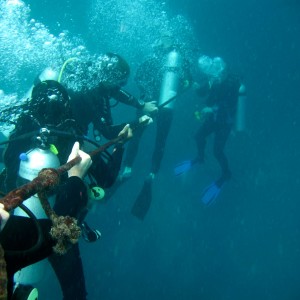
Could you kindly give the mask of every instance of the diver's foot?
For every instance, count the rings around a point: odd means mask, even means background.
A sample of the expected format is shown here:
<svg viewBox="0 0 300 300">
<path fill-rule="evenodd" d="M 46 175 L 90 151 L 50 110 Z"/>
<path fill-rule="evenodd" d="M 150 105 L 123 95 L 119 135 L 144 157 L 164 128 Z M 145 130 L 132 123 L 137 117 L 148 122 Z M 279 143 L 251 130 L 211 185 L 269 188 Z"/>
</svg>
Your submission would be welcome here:
<svg viewBox="0 0 300 300">
<path fill-rule="evenodd" d="M 17 285 L 14 290 L 12 298 L 12 300 L 38 300 L 38 289 L 30 285 L 17 284 Z"/>
</svg>

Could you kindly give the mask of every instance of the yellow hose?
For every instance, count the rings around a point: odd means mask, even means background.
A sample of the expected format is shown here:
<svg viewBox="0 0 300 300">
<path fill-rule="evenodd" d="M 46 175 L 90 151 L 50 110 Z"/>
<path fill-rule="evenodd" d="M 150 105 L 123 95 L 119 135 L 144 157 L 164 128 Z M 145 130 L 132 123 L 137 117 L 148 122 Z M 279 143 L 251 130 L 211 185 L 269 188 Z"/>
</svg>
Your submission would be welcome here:
<svg viewBox="0 0 300 300">
<path fill-rule="evenodd" d="M 78 59 L 75 57 L 71 58 L 70 58 L 65 61 L 61 69 L 59 74 L 57 82 L 58 80 L 59 84 L 61 81 L 62 75 L 64 71 L 67 64 L 72 61 Z"/>
</svg>

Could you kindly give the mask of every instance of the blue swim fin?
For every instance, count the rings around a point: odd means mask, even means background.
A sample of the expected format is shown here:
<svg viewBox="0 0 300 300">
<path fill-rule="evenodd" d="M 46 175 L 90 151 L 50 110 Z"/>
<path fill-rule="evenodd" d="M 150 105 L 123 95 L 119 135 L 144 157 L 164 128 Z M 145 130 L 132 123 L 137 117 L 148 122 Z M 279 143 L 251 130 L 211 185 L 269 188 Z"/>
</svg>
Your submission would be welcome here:
<svg viewBox="0 0 300 300">
<path fill-rule="evenodd" d="M 174 174 L 175 176 L 179 176 L 189 171 L 193 165 L 193 161 L 191 160 L 188 160 L 184 161 L 176 165 L 176 167 L 174 169 Z"/>
<path fill-rule="evenodd" d="M 204 190 L 201 197 L 201 201 L 207 206 L 213 204 L 216 200 L 224 184 L 220 185 L 219 185 L 215 182 L 212 183 L 204 189 Z"/>
</svg>

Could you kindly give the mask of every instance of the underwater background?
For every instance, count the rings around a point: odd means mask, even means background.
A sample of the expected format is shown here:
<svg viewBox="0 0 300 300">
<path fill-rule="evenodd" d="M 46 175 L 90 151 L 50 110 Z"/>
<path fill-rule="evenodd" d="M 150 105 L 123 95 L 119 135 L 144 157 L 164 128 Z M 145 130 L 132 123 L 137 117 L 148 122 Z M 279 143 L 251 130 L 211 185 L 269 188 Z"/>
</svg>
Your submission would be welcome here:
<svg viewBox="0 0 300 300">
<path fill-rule="evenodd" d="M 200 201 L 202 189 L 218 176 L 219 170 L 208 145 L 206 165 L 192 170 L 181 179 L 172 175 L 175 164 L 196 155 L 194 136 L 199 124 L 194 114 L 201 103 L 191 90 L 177 100 L 174 120 L 169 137 L 162 167 L 154 183 L 152 205 L 144 221 L 138 220 L 129 212 L 149 170 L 155 126 L 149 127 L 143 138 L 132 178 L 120 187 L 113 197 L 90 212 L 87 219 L 88 223 L 102 232 L 102 239 L 91 244 L 80 241 L 89 299 L 192 300 L 196 299 L 211 300 L 296 300 L 300 299 L 300 122 L 300 2 L 296 0 L 251 0 L 242 2 L 237 0 L 175 0 L 171 1 L 139 0 L 52 0 L 8 1 L 0 0 L 0 117 L 5 119 L 5 107 L 18 103 L 32 84 L 33 80 L 46 66 L 60 67 L 66 59 L 75 55 L 84 56 L 88 53 L 117 52 L 127 59 L 134 75 L 136 67 L 151 50 L 154 42 L 164 32 L 172 32 L 186 48 L 195 67 L 198 55 L 203 54 L 222 57 L 234 71 L 242 77 L 247 89 L 247 132 L 230 136 L 226 149 L 233 174 L 232 180 L 227 184 L 214 205 L 205 208 Z M 61 299 L 61 291 L 51 268 L 39 286 L 40 300 Z M 134 119 L 135 110 L 118 105 L 113 111 L 115 122 Z M 132 77 L 126 89 L 138 96 Z M 8 130 L 3 122 L 1 131 Z"/>
</svg>

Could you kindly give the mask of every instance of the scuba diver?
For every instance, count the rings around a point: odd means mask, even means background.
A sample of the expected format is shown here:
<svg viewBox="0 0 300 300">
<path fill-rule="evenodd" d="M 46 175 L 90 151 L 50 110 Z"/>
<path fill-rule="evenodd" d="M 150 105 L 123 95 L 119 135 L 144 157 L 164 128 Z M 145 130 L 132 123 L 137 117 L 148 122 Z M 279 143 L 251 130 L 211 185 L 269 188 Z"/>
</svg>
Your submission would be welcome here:
<svg viewBox="0 0 300 300">
<path fill-rule="evenodd" d="M 116 137 L 125 125 L 126 124 L 114 125 L 111 112 L 111 105 L 110 100 L 113 99 L 118 102 L 137 108 L 141 112 L 141 116 L 148 114 L 157 109 L 154 103 L 147 103 L 140 99 L 135 98 L 135 97 L 122 89 L 122 87 L 126 85 L 130 74 L 130 68 L 126 60 L 118 54 L 112 53 L 105 53 L 94 59 L 97 61 L 95 68 L 98 74 L 93 77 L 97 77 L 98 82 L 96 87 L 92 87 L 84 86 L 80 91 L 75 91 L 70 88 L 68 90 L 71 100 L 72 111 L 75 119 L 79 126 L 87 133 L 90 122 L 93 124 L 93 134 L 96 141 L 100 141 L 102 135 L 107 139 L 111 139 Z M 68 86 L 68 78 L 66 78 L 66 86 Z M 89 65 L 87 64 L 87 70 L 89 69 Z M 146 118 L 150 121 L 150 118 Z M 139 119 L 144 120 L 145 118 Z"/>
<path fill-rule="evenodd" d="M 168 33 L 160 37 L 159 41 L 155 44 L 154 53 L 141 64 L 138 68 L 134 79 L 140 91 L 141 97 L 145 102 L 153 105 L 158 102 L 157 109 L 149 115 L 155 116 L 156 122 L 156 133 L 154 149 L 152 155 L 150 170 L 142 190 L 137 199 L 132 210 L 133 215 L 141 219 L 143 219 L 149 207 L 149 203 L 151 199 L 151 186 L 152 182 L 160 168 L 164 153 L 167 140 L 173 119 L 175 98 L 176 99 L 178 94 L 188 87 L 190 80 L 189 65 L 182 52 L 179 46 L 175 45 L 173 36 Z M 124 169 L 120 178 L 121 182 L 131 177 L 133 165 L 138 152 L 139 144 L 145 128 L 139 128 L 134 135 L 127 147 L 124 162 Z M 140 117 L 140 111 L 137 111 L 137 117 Z"/>
<path fill-rule="evenodd" d="M 36 83 L 32 90 L 31 97 L 24 104 L 23 111 L 20 115 L 10 136 L 4 154 L 5 168 L 1 175 L 1 189 L 8 192 L 27 181 L 32 179 L 32 175 L 37 173 L 41 168 L 59 166 L 61 162 L 67 161 L 69 151 L 76 140 L 85 145 L 94 142 L 85 137 L 83 131 L 74 118 L 68 94 L 64 87 L 55 80 L 44 80 Z M 51 255 L 49 260 L 59 280 L 65 300 L 70 299 L 86 299 L 86 291 L 83 271 L 78 244 L 75 244 L 65 256 Z M 108 187 L 113 184 L 118 175 L 123 155 L 123 143 L 118 143 L 111 154 L 107 152 L 104 156 L 99 153 L 93 157 L 93 163 L 86 177 L 89 188 L 89 199 L 99 200 L 97 194 L 101 194 L 100 190 Z M 90 242 L 97 240 L 100 236 L 99 231 L 91 229 L 84 221 L 90 203 L 83 209 L 79 221 L 83 233 L 83 237 Z M 58 199 L 61 192 L 60 185 L 55 192 L 57 196 L 54 206 L 55 213 L 64 215 L 65 211 L 64 207 Z M 43 219 L 43 214 L 39 215 L 41 208 L 34 205 L 29 208 L 34 210 L 34 214 Z M 131 130 L 127 124 L 120 133 L 131 137 Z M 69 265 L 77 265 L 76 280 L 74 281 L 74 274 Z M 24 275 L 26 281 L 40 272 L 34 271 L 28 275 Z M 25 204 L 30 206 L 31 201 L 29 198 Z M 75 202 L 73 210 L 77 209 Z M 24 268 L 20 273 L 26 273 Z M 15 214 L 20 212 L 16 208 Z"/>
<path fill-rule="evenodd" d="M 155 144 L 149 176 L 153 179 L 159 170 L 164 153 L 165 145 L 172 121 L 173 117 L 173 110 L 175 99 L 178 93 L 188 86 L 190 79 L 189 66 L 187 61 L 183 59 L 181 51 L 174 44 L 174 39 L 170 34 L 166 34 L 155 44 L 154 53 L 141 64 L 138 68 L 134 79 L 140 91 L 141 97 L 146 103 L 154 104 L 158 102 L 160 108 L 151 113 L 156 113 L 157 125 L 157 130 Z M 140 141 L 145 128 L 141 127 L 135 133 L 127 147 L 124 162 L 125 167 L 121 179 L 125 179 L 131 176 L 133 164 L 137 155 Z M 137 116 L 140 117 L 140 111 L 137 111 Z"/>
<path fill-rule="evenodd" d="M 53 247 L 57 244 L 50 233 L 52 222 L 49 218 L 36 219 L 33 215 L 31 218 L 13 214 L 11 215 L 4 209 L 4 205 L 0 202 L 0 221 L 1 225 L 0 238 L 0 242 L 4 250 L 4 257 L 6 262 L 7 280 L 7 300 L 27 299 L 34 300 L 38 299 L 38 290 L 28 286 L 16 286 L 14 289 L 14 274 L 18 271 L 24 268 L 40 261 L 54 254 L 55 256 Z M 61 191 L 58 195 L 57 200 L 60 204 L 61 210 L 64 214 L 74 218 L 80 218 L 80 217 L 88 202 L 88 195 L 87 188 L 83 181 L 84 177 L 92 163 L 91 157 L 87 154 L 79 149 L 79 143 L 75 142 L 68 159 L 69 161 L 78 156 L 81 156 L 81 161 L 70 169 L 67 175 L 68 177 L 65 182 L 61 187 Z M 85 292 L 84 283 L 78 275 L 83 273 L 81 260 L 79 256 L 78 264 L 64 265 L 72 270 L 72 279 L 74 282 L 74 290 L 77 285 L 84 285 L 80 288 Z M 71 242 L 69 252 L 78 244 L 72 245 Z M 79 293 L 79 298 L 72 299 L 83 299 Z"/>
<path fill-rule="evenodd" d="M 176 176 L 181 175 L 189 171 L 192 166 L 204 163 L 206 140 L 209 135 L 214 134 L 214 155 L 220 166 L 221 170 L 221 174 L 219 178 L 213 182 L 203 191 L 202 198 L 202 202 L 206 205 L 212 204 L 216 199 L 225 183 L 231 178 L 231 173 L 226 155 L 225 156 L 224 149 L 230 133 L 234 125 L 236 125 L 236 131 L 244 131 L 245 109 L 245 102 L 246 96 L 245 91 L 245 87 L 236 75 L 229 73 L 227 65 L 221 57 L 216 57 L 212 58 L 204 55 L 198 59 L 198 65 L 203 79 L 195 88 L 197 94 L 205 100 L 206 105 L 198 116 L 201 124 L 195 136 L 198 154 L 195 159 L 185 161 L 177 165 L 174 171 Z"/>
</svg>

